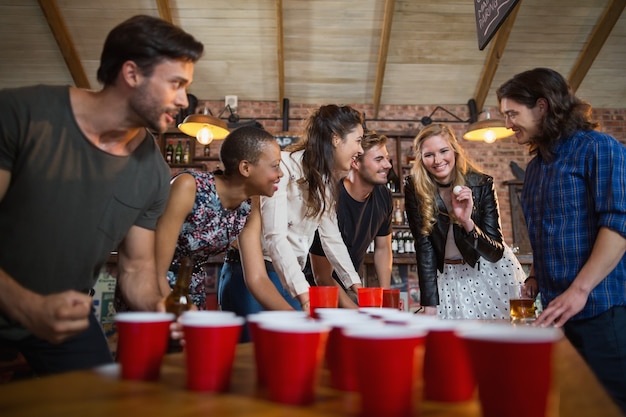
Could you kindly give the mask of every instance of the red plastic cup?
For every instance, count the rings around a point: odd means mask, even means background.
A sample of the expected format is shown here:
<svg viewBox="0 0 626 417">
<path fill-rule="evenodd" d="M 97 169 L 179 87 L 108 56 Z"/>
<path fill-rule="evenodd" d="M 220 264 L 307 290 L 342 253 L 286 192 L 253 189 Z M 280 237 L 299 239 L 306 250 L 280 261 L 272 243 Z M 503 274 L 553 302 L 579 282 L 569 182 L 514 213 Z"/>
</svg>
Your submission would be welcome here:
<svg viewBox="0 0 626 417">
<path fill-rule="evenodd" d="M 377 287 L 360 287 L 357 291 L 359 307 L 382 307 L 383 288 Z"/>
<path fill-rule="evenodd" d="M 264 361 L 271 353 L 274 347 L 269 343 L 264 336 L 264 330 L 259 327 L 259 323 L 264 322 L 292 322 L 296 320 L 306 321 L 310 320 L 307 312 L 293 310 L 289 311 L 285 310 L 276 310 L 272 311 L 263 311 L 253 314 L 247 316 L 247 323 L 253 345 L 256 369 L 257 386 L 262 387 L 267 387 L 267 375 L 272 371 L 270 363 Z"/>
<path fill-rule="evenodd" d="M 359 307 L 358 311 L 369 316 L 373 318 L 378 319 L 385 321 L 387 318 L 391 317 L 402 316 L 406 314 L 411 314 L 413 313 L 402 312 L 395 308 L 385 307 Z"/>
<path fill-rule="evenodd" d="M 396 309 L 400 310 L 400 289 L 383 289 L 382 302 L 382 307 L 396 308 Z"/>
<path fill-rule="evenodd" d="M 154 312 L 123 312 L 115 315 L 116 328 L 118 333 L 117 360 L 121 365 L 121 379 L 153 381 L 159 379 L 161 363 L 167 349 L 169 338 L 169 326 L 175 318 L 175 314 Z"/>
<path fill-rule="evenodd" d="M 390 325 L 376 328 L 362 328 L 346 330 L 345 335 L 351 340 L 353 353 L 357 364 L 356 374 L 358 391 L 361 399 L 361 415 L 367 417 L 402 417 L 414 415 L 415 402 L 420 399 L 416 392 L 417 382 L 421 374 L 423 357 L 423 346 L 427 330 L 413 326 Z"/>
<path fill-rule="evenodd" d="M 330 383 L 333 388 L 343 391 L 357 391 L 356 368 L 357 366 L 354 355 L 354 351 L 350 339 L 345 336 L 344 331 L 362 327 L 383 326 L 382 322 L 374 319 L 364 314 L 355 314 L 351 315 L 336 315 L 332 317 L 322 318 L 322 322 L 332 327 L 328 337 L 326 350 L 325 361 L 330 374 Z"/>
<path fill-rule="evenodd" d="M 317 310 L 317 314 L 321 320 L 327 319 L 332 319 L 336 317 L 355 316 L 361 316 L 359 309 L 341 308 L 325 308 Z"/>
<path fill-rule="evenodd" d="M 267 379 L 268 396 L 271 401 L 294 405 L 305 405 L 314 401 L 316 387 L 319 377 L 327 340 L 330 329 L 326 324 L 310 320 L 312 321 L 296 321 L 288 323 L 270 322 L 260 322 L 259 327 L 266 346 L 271 346 L 271 349 L 263 349 L 264 356 L 262 360 L 271 367 L 271 371 L 266 375 Z"/>
<path fill-rule="evenodd" d="M 339 286 L 311 286 L 309 289 L 310 316 L 314 318 L 319 318 L 315 310 L 318 308 L 338 308 L 338 294 Z"/>
<path fill-rule="evenodd" d="M 477 383 L 483 417 L 526 417 L 531 416 L 542 417 L 547 415 L 548 398 L 552 383 L 552 353 L 554 344 L 562 337 L 562 332 L 557 328 L 519 327 L 500 324 L 486 324 L 461 330 L 458 334 L 465 341 Z"/>
<path fill-rule="evenodd" d="M 423 376 L 424 388 L 424 400 L 443 402 L 462 402 L 472 400 L 476 389 L 476 384 L 467 350 L 464 341 L 459 338 L 455 331 L 462 324 L 449 320 L 441 320 L 426 324 L 429 332 L 426 338 L 425 346 Z"/>
<path fill-rule="evenodd" d="M 187 380 L 187 388 L 193 391 L 214 392 L 224 392 L 229 388 L 236 347 L 245 320 L 241 317 L 234 316 L 225 312 L 219 315 L 217 311 L 204 311 L 182 316 L 180 320 L 183 328 L 185 339 L 185 353 Z"/>
</svg>

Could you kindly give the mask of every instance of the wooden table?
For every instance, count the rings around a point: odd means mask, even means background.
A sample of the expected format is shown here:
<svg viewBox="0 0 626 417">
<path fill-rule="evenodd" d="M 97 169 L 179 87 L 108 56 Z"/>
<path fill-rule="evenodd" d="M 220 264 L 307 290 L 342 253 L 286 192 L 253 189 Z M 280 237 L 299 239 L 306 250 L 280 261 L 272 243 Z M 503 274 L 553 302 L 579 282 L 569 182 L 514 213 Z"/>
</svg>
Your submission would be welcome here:
<svg viewBox="0 0 626 417">
<path fill-rule="evenodd" d="M 185 372 L 182 354 L 167 355 L 163 364 L 161 379 L 157 382 L 139 382 L 118 380 L 119 367 L 115 364 L 95 370 L 75 372 L 32 380 L 15 382 L 0 386 L 0 413 L 1 417 L 26 416 L 66 417 L 71 416 L 146 417 L 201 416 L 273 416 L 297 417 L 312 416 L 359 416 L 359 394 L 339 392 L 328 387 L 328 375 L 324 373 L 317 390 L 316 400 L 312 405 L 304 407 L 285 406 L 266 400 L 266 392 L 256 389 L 252 344 L 239 344 L 233 373 L 230 392 L 222 394 L 195 393 L 185 390 Z M 621 414 L 578 354 L 567 341 L 563 340 L 557 346 L 554 363 L 556 376 L 549 408 L 550 417 L 586 416 L 619 417 Z M 451 416 L 480 417 L 480 407 L 478 400 L 454 405 L 422 402 L 415 414 L 424 417 Z"/>
</svg>

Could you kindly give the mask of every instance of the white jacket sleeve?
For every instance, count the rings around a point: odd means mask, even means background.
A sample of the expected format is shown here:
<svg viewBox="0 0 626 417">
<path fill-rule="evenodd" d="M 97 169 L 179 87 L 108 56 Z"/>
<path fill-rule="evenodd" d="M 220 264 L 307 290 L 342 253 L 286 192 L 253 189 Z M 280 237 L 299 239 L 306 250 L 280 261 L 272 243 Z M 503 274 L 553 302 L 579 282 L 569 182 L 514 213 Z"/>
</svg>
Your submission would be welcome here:
<svg viewBox="0 0 626 417">
<path fill-rule="evenodd" d="M 315 224 L 309 238 L 303 231 L 308 231 L 303 213 L 306 209 L 301 195 L 298 191 L 295 178 L 299 177 L 297 170 L 288 164 L 282 164 L 284 175 L 279 182 L 278 189 L 272 197 L 261 197 L 261 211 L 263 226 L 264 248 L 265 254 L 269 256 L 275 269 L 283 284 L 293 297 L 308 291 L 309 285 L 302 271 L 306 261 L 306 255 L 315 230 Z M 290 157 L 283 156 L 283 160 Z"/>
</svg>

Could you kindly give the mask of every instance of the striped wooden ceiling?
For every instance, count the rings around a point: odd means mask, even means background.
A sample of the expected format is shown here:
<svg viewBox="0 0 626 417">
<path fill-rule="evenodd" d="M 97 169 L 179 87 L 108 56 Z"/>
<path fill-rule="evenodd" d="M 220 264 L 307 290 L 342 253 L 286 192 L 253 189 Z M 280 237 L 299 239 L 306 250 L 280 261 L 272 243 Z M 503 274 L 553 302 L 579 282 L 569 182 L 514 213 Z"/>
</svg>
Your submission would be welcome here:
<svg viewBox="0 0 626 417">
<path fill-rule="evenodd" d="M 207 52 L 197 66 L 190 92 L 201 99 L 220 100 L 227 95 L 237 95 L 240 100 L 280 101 L 287 97 L 293 103 L 373 104 L 375 109 L 387 104 L 428 105 L 463 104 L 475 97 L 479 108 L 496 105 L 495 89 L 517 72 L 540 66 L 551 67 L 566 76 L 581 97 L 602 108 L 626 108 L 626 0 L 522 0 L 484 50 L 479 51 L 472 0 L 146 0 L 0 0 L 0 88 L 42 83 L 69 84 L 95 89 L 99 88 L 95 75 L 104 38 L 113 26 L 135 14 L 160 16 L 182 27 L 204 43 Z"/>
</svg>

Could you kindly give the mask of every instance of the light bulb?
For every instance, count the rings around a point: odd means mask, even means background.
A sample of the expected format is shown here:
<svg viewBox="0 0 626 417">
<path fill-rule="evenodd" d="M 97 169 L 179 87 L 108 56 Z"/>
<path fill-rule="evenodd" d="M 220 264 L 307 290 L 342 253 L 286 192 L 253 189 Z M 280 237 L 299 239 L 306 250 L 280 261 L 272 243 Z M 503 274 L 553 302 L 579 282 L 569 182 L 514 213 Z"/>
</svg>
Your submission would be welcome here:
<svg viewBox="0 0 626 417">
<path fill-rule="evenodd" d="M 207 145 L 211 143 L 213 139 L 213 135 L 209 127 L 207 126 L 202 126 L 204 127 L 200 128 L 196 135 L 196 139 L 203 145 Z"/>
<path fill-rule="evenodd" d="M 496 136 L 495 132 L 489 129 L 485 132 L 484 141 L 487 143 L 494 143 L 496 140 Z"/>
</svg>

